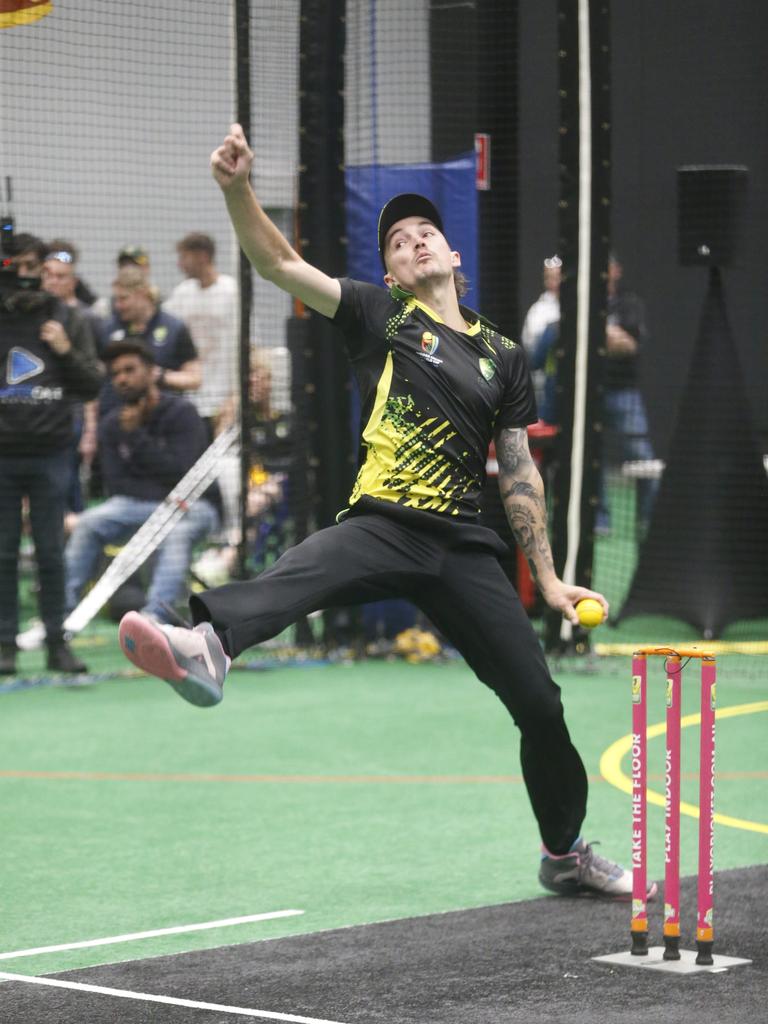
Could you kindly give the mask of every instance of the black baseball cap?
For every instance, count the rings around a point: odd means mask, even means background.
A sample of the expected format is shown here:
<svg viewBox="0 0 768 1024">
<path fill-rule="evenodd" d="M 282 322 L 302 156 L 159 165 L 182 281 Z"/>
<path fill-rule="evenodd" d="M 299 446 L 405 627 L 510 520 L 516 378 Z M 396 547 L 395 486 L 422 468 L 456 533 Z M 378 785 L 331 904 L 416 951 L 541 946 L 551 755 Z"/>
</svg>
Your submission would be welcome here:
<svg viewBox="0 0 768 1024">
<path fill-rule="evenodd" d="M 441 215 L 436 206 L 425 196 L 413 193 L 403 193 L 395 196 L 384 205 L 380 213 L 378 223 L 378 247 L 382 263 L 386 267 L 384 256 L 384 248 L 387 236 L 393 225 L 402 219 L 413 216 L 422 217 L 435 225 L 442 234 L 443 224 Z"/>
</svg>

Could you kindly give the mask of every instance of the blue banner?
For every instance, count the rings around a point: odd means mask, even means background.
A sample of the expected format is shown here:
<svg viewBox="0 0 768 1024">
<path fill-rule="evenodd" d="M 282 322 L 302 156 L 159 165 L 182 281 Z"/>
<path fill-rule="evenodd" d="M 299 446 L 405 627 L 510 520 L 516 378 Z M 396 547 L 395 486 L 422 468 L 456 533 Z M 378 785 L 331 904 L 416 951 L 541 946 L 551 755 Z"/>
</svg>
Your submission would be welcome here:
<svg viewBox="0 0 768 1024">
<path fill-rule="evenodd" d="M 475 183 L 475 156 L 473 151 L 448 162 L 382 166 L 376 165 L 354 166 L 346 168 L 348 260 L 348 276 L 361 280 L 382 285 L 383 271 L 377 249 L 377 224 L 381 207 L 396 194 L 407 192 L 421 193 L 431 199 L 442 213 L 446 238 L 453 249 L 461 253 L 462 269 L 469 282 L 469 292 L 462 302 L 476 310 L 480 301 L 477 283 L 478 261 L 478 207 Z"/>
</svg>

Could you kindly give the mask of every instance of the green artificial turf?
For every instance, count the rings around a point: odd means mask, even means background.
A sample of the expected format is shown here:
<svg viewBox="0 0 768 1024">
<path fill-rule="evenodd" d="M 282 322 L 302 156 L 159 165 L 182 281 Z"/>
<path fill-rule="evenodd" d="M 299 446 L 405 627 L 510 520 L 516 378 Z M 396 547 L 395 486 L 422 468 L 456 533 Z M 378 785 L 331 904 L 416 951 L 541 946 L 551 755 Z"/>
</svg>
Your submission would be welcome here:
<svg viewBox="0 0 768 1024">
<path fill-rule="evenodd" d="M 540 896 L 536 879 L 539 839 L 519 772 L 517 731 L 499 702 L 461 663 L 366 662 L 231 673 L 224 704 L 205 711 L 181 702 L 164 683 L 144 678 L 120 678 L 81 688 L 43 687 L 0 694 L 0 781 L 3 787 L 4 951 L 10 951 L 291 908 L 305 910 L 302 917 L 5 961 L 5 969 L 36 973 Z M 609 659 L 594 673 L 559 671 L 569 725 L 593 783 L 585 838 L 601 840 L 607 856 L 629 860 L 629 797 L 599 778 L 600 755 L 629 729 L 629 659 Z M 718 811 L 766 823 L 764 713 L 723 720 L 718 727 Z M 715 856 L 718 869 L 766 862 L 768 834 L 717 827 Z M 725 673 L 718 692 L 720 706 L 762 699 L 760 684 Z M 651 875 L 662 877 L 663 809 L 651 807 Z M 124 669 L 107 634 L 107 642 L 80 651 L 94 667 Z M 695 871 L 696 821 L 683 818 L 683 875 Z M 684 730 L 684 770 L 695 769 L 694 730 Z M 650 742 L 651 771 L 663 769 L 663 739 Z M 692 781 L 685 780 L 683 798 L 696 802 Z M 663 693 L 660 687 L 657 712 L 649 722 L 663 719 Z"/>
</svg>

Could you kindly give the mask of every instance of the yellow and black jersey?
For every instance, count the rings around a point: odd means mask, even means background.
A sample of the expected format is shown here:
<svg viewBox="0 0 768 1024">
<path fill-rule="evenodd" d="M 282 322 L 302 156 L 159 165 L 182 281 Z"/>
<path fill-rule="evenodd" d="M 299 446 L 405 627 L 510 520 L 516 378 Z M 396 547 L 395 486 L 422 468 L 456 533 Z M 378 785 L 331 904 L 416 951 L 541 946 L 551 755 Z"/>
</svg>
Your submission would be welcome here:
<svg viewBox="0 0 768 1024">
<path fill-rule="evenodd" d="M 361 393 L 362 407 L 360 469 L 349 501 L 352 506 L 365 496 L 467 520 L 477 518 L 489 444 L 496 427 L 524 427 L 538 419 L 527 361 L 522 348 L 500 334 L 470 310 L 461 308 L 469 326 L 465 333 L 448 327 L 435 312 L 411 295 L 396 288 L 389 291 L 370 284 L 341 279 L 341 301 L 333 322 L 341 329 Z"/>
</svg>

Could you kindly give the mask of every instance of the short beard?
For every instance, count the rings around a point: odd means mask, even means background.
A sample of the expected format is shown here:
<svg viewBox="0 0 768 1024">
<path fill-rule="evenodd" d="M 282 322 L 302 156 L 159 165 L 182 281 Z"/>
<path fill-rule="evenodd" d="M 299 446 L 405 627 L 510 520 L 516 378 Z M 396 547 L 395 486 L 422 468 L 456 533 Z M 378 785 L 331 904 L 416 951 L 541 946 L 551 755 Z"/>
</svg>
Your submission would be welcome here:
<svg viewBox="0 0 768 1024">
<path fill-rule="evenodd" d="M 121 403 L 127 405 L 137 405 L 147 396 L 149 389 L 148 385 L 143 387 L 127 389 L 118 393 Z"/>
</svg>

